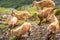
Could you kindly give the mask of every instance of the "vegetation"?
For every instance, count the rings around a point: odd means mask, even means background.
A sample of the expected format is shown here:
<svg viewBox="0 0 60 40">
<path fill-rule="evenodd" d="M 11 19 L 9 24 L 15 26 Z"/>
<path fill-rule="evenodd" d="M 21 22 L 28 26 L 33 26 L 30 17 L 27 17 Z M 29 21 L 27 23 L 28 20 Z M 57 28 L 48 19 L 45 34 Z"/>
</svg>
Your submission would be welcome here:
<svg viewBox="0 0 60 40">
<path fill-rule="evenodd" d="M 17 9 L 23 6 L 24 5 L 30 5 L 32 2 L 32 0 L 0 0 L 0 7 L 10 8 L 14 8 Z M 56 1 L 58 0 L 52 0 L 56 2 L 56 5 L 59 5 L 60 4 L 60 0 Z M 38 1 L 40 0 L 36 0 Z"/>
<path fill-rule="evenodd" d="M 58 8 L 55 14 L 58 15 L 60 14 L 60 8 Z"/>
<path fill-rule="evenodd" d="M 11 36 L 9 40 L 16 40 L 16 36 Z"/>
<path fill-rule="evenodd" d="M 32 4 L 31 4 L 32 3 L 32 0 L 0 0 L 0 15 L 2 12 L 3 14 L 5 13 L 7 14 L 12 12 L 12 10 L 17 13 L 20 13 L 21 11 L 27 11 L 30 12 L 30 16 L 32 17 L 33 16 L 37 19 L 35 21 L 33 21 L 34 24 L 36 21 L 39 21 L 39 18 L 36 16 L 37 8 L 36 7 L 32 7 Z M 60 0 L 58 0 L 57 2 L 54 0 L 56 2 L 56 5 L 58 8 L 55 14 L 57 16 L 60 14 L 60 5 L 59 5 L 60 4 Z M 24 20 L 18 20 L 17 24 L 21 25 L 21 24 L 23 24 L 25 21 Z M 15 36 L 12 36 L 12 37 L 11 36 L 9 40 L 16 40 L 16 37 Z M 5 28 L 6 27 L 6 25 L 0 24 L 0 28 Z M 6 32 L 6 30 L 2 30 L 2 33 L 5 33 Z M 44 22 L 46 22 L 46 19 L 43 20 Z M 32 21 L 28 20 L 29 22 L 32 22 Z M 4 24 L 7 24 L 7 22 L 4 23 Z M 39 1 L 39 0 L 36 1 Z M 1 17 L 0 18 L 1 19 Z M 58 3 L 57 3 L 58 2 Z M 58 5 L 58 6 L 57 5 Z"/>
<path fill-rule="evenodd" d="M 7 7 L 12 8 L 16 8 L 20 7 L 24 5 L 28 5 L 32 3 L 32 0 L 0 0 L 0 6 L 2 7 L 9 8 Z"/>
</svg>

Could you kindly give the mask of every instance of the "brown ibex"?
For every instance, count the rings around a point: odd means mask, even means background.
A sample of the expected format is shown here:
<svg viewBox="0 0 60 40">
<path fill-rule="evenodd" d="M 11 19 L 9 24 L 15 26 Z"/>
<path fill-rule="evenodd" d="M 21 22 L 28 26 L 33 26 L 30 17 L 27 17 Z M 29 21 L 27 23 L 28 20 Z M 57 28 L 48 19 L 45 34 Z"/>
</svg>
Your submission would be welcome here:
<svg viewBox="0 0 60 40">
<path fill-rule="evenodd" d="M 17 28 L 16 29 L 12 29 L 9 33 L 11 33 L 11 35 L 14 35 L 18 38 L 23 37 L 21 36 L 27 32 L 29 33 L 28 36 L 30 36 L 30 33 L 32 25 L 30 23 L 26 22 Z"/>
<path fill-rule="evenodd" d="M 17 23 L 18 19 L 15 17 L 10 17 L 12 18 L 8 18 L 8 29 L 9 27 L 11 30 L 12 26 L 13 28 L 16 23 Z"/>
<path fill-rule="evenodd" d="M 16 13 L 12 11 L 12 15 L 16 17 L 17 17 L 18 20 L 27 20 L 30 14 L 29 12 L 24 12 L 24 11 L 19 14 Z"/>
<path fill-rule="evenodd" d="M 33 6 L 36 6 L 42 9 L 45 7 L 49 7 L 48 8 L 56 5 L 55 4 L 52 0 L 42 0 L 40 1 L 36 2 L 38 1 L 34 1 L 32 2 Z"/>
<path fill-rule="evenodd" d="M 51 23 L 48 27 L 47 30 L 46 39 L 44 40 L 52 40 L 53 37 L 54 39 L 57 32 L 58 34 L 59 28 L 59 22 L 57 18 L 56 19 L 55 15 L 52 15 L 52 19 L 49 19 L 53 21 Z"/>
<path fill-rule="evenodd" d="M 41 10 L 38 10 L 37 14 L 40 20 L 39 25 L 42 23 L 43 18 L 47 18 L 45 19 L 50 22 L 51 21 L 50 18 L 52 19 L 51 16 L 52 18 L 52 14 L 56 13 L 55 12 L 54 10 L 58 8 L 48 8 L 44 10 L 39 9 Z M 49 16 L 50 16 L 50 17 L 49 18 Z"/>
</svg>

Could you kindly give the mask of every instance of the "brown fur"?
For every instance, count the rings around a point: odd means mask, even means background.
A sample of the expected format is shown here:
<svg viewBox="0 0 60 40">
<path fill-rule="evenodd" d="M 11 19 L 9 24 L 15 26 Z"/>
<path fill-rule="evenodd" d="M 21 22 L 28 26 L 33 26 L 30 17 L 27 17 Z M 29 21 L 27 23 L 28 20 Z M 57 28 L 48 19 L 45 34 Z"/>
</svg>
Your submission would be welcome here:
<svg viewBox="0 0 60 40">
<path fill-rule="evenodd" d="M 12 12 L 12 15 L 16 17 L 20 20 L 27 20 L 28 16 L 30 15 L 29 12 L 22 12 L 19 14 L 18 14 L 14 12 Z"/>
<path fill-rule="evenodd" d="M 55 16 L 56 15 L 52 15 L 54 16 L 54 21 L 48 26 L 47 30 L 48 30 L 46 38 L 46 40 L 50 40 L 50 38 L 56 35 L 57 32 L 58 34 L 59 28 L 59 22 Z"/>
<path fill-rule="evenodd" d="M 23 24 L 19 27 L 14 30 L 11 30 L 11 34 L 16 36 L 19 37 L 20 37 L 27 32 L 29 32 L 29 36 L 30 34 L 31 28 L 31 24 L 26 22 L 26 23 Z"/>
<path fill-rule="evenodd" d="M 50 7 L 55 6 L 55 3 L 54 2 L 50 0 L 51 1 L 43 0 L 38 2 L 34 1 L 32 2 L 33 6 L 42 7 L 40 8 L 46 7 Z"/>
<path fill-rule="evenodd" d="M 8 25 L 11 30 L 12 26 L 13 28 L 16 23 L 17 23 L 18 19 L 15 17 L 11 17 L 13 18 L 9 18 L 8 21 Z"/>
<path fill-rule="evenodd" d="M 53 15 L 54 17 L 54 21 L 52 22 L 51 23 L 48 28 L 48 30 L 49 30 L 51 26 L 56 27 L 57 31 L 56 29 L 56 33 L 59 28 L 59 22 L 57 18 L 56 19 L 55 15 Z"/>
<path fill-rule="evenodd" d="M 54 8 L 50 10 L 50 13 L 49 11 L 46 12 L 49 12 L 49 13 L 46 19 L 50 22 L 52 22 L 56 20 L 55 17 L 55 11 L 56 13 L 55 9 L 57 8 Z"/>
<path fill-rule="evenodd" d="M 55 10 L 54 12 L 55 8 L 48 8 L 44 10 L 38 10 L 37 14 L 40 20 L 40 24 L 39 22 L 40 25 L 44 17 L 45 18 L 48 20 L 46 21 L 52 21 L 54 18 L 53 16 L 55 12 Z M 51 18 L 52 20 L 50 20 Z"/>
</svg>

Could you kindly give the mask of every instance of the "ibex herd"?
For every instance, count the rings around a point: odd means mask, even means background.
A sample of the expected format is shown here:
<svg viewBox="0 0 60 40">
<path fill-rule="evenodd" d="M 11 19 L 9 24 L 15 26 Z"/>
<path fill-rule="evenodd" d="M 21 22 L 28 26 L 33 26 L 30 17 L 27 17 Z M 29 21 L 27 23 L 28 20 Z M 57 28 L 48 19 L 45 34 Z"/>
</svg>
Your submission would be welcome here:
<svg viewBox="0 0 60 40">
<path fill-rule="evenodd" d="M 43 17 L 44 18 L 46 18 L 47 22 L 50 22 L 49 26 L 47 28 L 46 39 L 44 40 L 52 40 L 52 37 L 56 35 L 57 32 L 58 34 L 59 28 L 59 22 L 55 15 L 55 12 L 57 8 L 53 8 L 54 5 L 55 7 L 55 3 L 51 0 L 42 0 L 38 2 L 36 1 L 34 1 L 32 2 L 33 6 L 39 7 L 39 11 L 38 9 L 36 13 L 37 15 L 40 20 L 39 24 L 38 25 L 42 24 Z M 17 28 L 13 30 L 14 29 L 10 29 L 12 28 L 14 27 L 14 24 L 15 26 L 18 20 L 23 20 L 27 21 L 27 20 L 30 15 L 30 13 L 28 12 L 24 12 L 24 11 L 19 14 L 16 13 L 12 11 L 11 16 L 12 17 L 8 18 L 8 27 L 10 30 L 9 33 L 9 34 L 14 35 L 18 38 L 20 37 L 27 32 L 29 32 L 28 36 L 29 35 L 30 37 L 30 32 L 32 27 L 31 23 L 27 22 L 26 22 Z M 43 8 L 46 7 L 46 9 Z M 40 8 L 41 8 L 41 9 L 40 10 Z"/>
<path fill-rule="evenodd" d="M 42 8 L 37 11 L 37 15 L 40 19 L 39 26 L 42 22 L 43 18 L 46 18 L 47 21 L 50 22 L 49 27 L 48 25 L 47 30 L 46 39 L 44 40 L 52 40 L 52 37 L 53 39 L 56 34 L 57 32 L 58 34 L 59 28 L 59 22 L 55 15 L 55 9 L 56 9 L 58 8 L 53 8 L 51 7 L 56 5 L 55 4 L 52 0 L 42 0 L 38 2 L 34 1 L 33 4 L 34 5 L 39 7 Z M 48 7 L 46 9 L 42 9 L 45 7 Z"/>
</svg>

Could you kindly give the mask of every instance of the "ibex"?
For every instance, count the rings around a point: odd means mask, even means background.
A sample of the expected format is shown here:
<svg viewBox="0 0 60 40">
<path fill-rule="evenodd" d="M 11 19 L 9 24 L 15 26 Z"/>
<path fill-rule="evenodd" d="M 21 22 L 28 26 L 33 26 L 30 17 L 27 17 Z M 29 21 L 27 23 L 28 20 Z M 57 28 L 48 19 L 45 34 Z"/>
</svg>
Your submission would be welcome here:
<svg viewBox="0 0 60 40">
<path fill-rule="evenodd" d="M 42 0 L 40 1 L 36 2 L 38 1 L 34 1 L 32 2 L 33 6 L 36 6 L 42 9 L 45 7 L 49 7 L 48 8 L 56 5 L 55 4 L 52 0 Z"/>
<path fill-rule="evenodd" d="M 51 15 L 55 13 L 55 9 L 58 9 L 56 8 L 48 8 L 44 10 L 39 9 L 41 10 L 38 10 L 37 15 L 38 16 L 40 20 L 39 25 L 42 23 L 43 18 L 46 18 L 46 22 L 50 22 L 52 20 L 48 20 L 51 18 L 52 19 L 51 17 L 53 16 Z M 50 17 L 49 18 L 49 16 L 50 16 Z"/>
<path fill-rule="evenodd" d="M 9 33 L 12 35 L 14 35 L 18 38 L 23 37 L 21 36 L 27 32 L 29 33 L 28 36 L 30 36 L 31 29 L 32 25 L 30 23 L 26 22 L 17 28 L 13 30 L 13 28 Z"/>
<path fill-rule="evenodd" d="M 12 15 L 16 17 L 17 17 L 18 20 L 27 20 L 30 14 L 29 12 L 22 12 L 19 14 L 16 13 L 12 11 Z"/>
<path fill-rule="evenodd" d="M 57 32 L 58 34 L 59 28 L 59 22 L 55 16 L 56 15 L 52 15 L 52 19 L 49 19 L 53 21 L 51 23 L 48 27 L 47 30 L 46 39 L 44 40 L 52 40 L 53 37 L 54 39 Z"/>
</svg>

